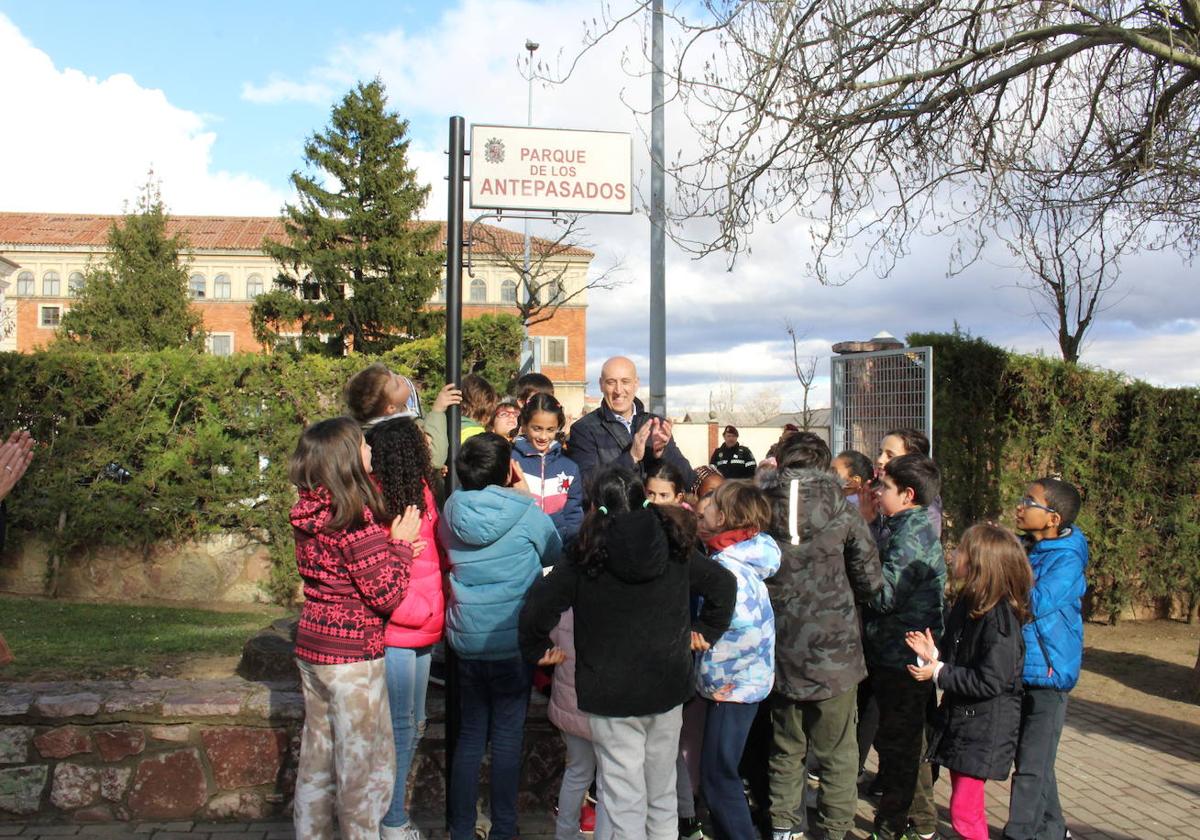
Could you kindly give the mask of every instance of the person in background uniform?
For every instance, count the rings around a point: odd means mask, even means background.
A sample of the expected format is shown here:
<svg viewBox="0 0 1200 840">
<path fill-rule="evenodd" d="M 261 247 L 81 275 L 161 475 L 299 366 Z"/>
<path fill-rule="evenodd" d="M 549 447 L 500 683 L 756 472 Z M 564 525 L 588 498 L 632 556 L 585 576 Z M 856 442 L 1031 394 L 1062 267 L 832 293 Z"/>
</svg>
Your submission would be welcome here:
<svg viewBox="0 0 1200 840">
<path fill-rule="evenodd" d="M 712 452 L 709 463 L 717 469 L 725 478 L 732 479 L 753 478 L 757 465 L 756 460 L 748 447 L 738 444 L 738 429 L 732 425 L 726 425 L 723 434 L 723 444 Z"/>
</svg>

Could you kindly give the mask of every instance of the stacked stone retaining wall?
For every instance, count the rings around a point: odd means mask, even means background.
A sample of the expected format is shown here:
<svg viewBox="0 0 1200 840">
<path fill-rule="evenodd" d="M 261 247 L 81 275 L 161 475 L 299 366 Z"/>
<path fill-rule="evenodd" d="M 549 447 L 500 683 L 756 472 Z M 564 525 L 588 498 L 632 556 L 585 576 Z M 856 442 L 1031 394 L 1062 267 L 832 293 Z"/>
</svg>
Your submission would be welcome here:
<svg viewBox="0 0 1200 840">
<path fill-rule="evenodd" d="M 304 710 L 302 696 L 294 682 L 264 683 L 236 679 L 209 681 L 155 679 L 141 681 L 16 684 L 0 685 L 0 821 L 32 818 L 77 821 L 195 819 L 252 819 L 290 814 Z M 563 766 L 561 739 L 545 716 L 545 702 L 533 702 L 527 727 L 521 806 L 528 813 L 548 813 L 553 807 Z M 444 810 L 445 726 L 441 688 L 431 686 L 426 733 L 414 762 L 410 798 L 411 811 L 427 819 L 439 820 Z M 486 803 L 486 771 L 482 793 Z"/>
</svg>

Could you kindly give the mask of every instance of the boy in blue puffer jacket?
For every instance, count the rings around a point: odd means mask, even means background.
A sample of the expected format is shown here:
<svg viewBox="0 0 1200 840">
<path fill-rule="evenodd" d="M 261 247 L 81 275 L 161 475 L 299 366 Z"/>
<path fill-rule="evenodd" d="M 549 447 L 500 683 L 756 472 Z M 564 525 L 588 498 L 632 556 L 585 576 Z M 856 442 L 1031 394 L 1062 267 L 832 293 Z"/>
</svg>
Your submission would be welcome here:
<svg viewBox="0 0 1200 840">
<path fill-rule="evenodd" d="M 1015 771 L 1012 777 L 1009 819 L 1002 836 L 1008 840 L 1029 840 L 1066 837 L 1066 825 L 1059 800 L 1054 767 L 1055 757 L 1064 721 L 1068 694 L 1078 680 L 1082 657 L 1083 635 L 1081 600 L 1086 590 L 1087 540 L 1074 522 L 1081 505 L 1078 489 L 1065 481 L 1047 476 L 1030 484 L 1016 511 L 1016 522 L 1030 543 L 1028 554 L 1035 581 L 1030 600 L 1032 621 L 1023 628 L 1026 651 L 1023 675 L 1024 693 Z"/>
<path fill-rule="evenodd" d="M 461 725 L 454 753 L 449 792 L 449 819 L 451 840 L 474 840 L 479 769 L 490 734 L 491 743 L 491 839 L 506 840 L 517 837 L 517 798 L 524 724 L 531 690 L 532 669 L 521 657 L 517 638 L 518 616 L 528 588 L 541 574 L 542 567 L 557 563 L 563 546 L 553 523 L 528 494 L 519 468 L 511 460 L 511 444 L 498 434 L 484 432 L 464 442 L 455 464 L 461 488 L 449 497 L 439 524 L 439 538 L 447 552 L 450 582 L 445 630 L 447 642 L 457 655 L 456 668 L 459 687 Z"/>
</svg>

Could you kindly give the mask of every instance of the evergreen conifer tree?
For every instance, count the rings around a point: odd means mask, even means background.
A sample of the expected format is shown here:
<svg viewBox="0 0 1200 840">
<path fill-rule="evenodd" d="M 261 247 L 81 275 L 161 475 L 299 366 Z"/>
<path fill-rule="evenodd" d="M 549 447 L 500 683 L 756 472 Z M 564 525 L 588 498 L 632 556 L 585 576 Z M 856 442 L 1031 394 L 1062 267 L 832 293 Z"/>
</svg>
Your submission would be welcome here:
<svg viewBox="0 0 1200 840">
<path fill-rule="evenodd" d="M 137 197 L 135 209 L 112 223 L 108 236 L 108 256 L 85 272 L 84 284 L 61 321 L 59 340 L 73 342 L 84 348 L 103 352 L 150 351 L 184 347 L 203 350 L 205 337 L 202 316 L 191 306 L 188 290 L 188 271 L 179 261 L 188 248 L 181 235 L 167 236 L 168 216 L 153 174 Z"/>
<path fill-rule="evenodd" d="M 268 242 L 263 249 L 285 268 L 276 278 L 276 290 L 259 297 L 251 314 L 257 338 L 274 346 L 284 332 L 299 330 L 307 347 L 319 346 L 337 356 L 348 350 L 376 353 L 390 348 L 405 339 L 428 335 L 435 316 L 422 310 L 439 283 L 444 254 L 436 241 L 439 225 L 414 221 L 431 189 L 418 183 L 416 171 L 408 166 L 408 122 L 386 109 L 386 93 L 379 78 L 352 89 L 332 111 L 330 125 L 305 143 L 306 173 L 294 172 L 291 179 L 299 201 L 285 206 L 286 242 Z"/>
</svg>

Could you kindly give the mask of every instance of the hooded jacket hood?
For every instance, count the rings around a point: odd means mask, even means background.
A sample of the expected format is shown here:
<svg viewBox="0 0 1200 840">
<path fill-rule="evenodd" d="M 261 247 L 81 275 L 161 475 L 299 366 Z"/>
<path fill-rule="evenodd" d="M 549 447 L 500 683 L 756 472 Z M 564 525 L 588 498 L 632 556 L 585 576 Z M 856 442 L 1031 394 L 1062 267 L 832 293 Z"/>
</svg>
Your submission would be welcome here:
<svg viewBox="0 0 1200 840">
<path fill-rule="evenodd" d="M 657 579 L 664 573 L 669 558 L 670 548 L 667 536 L 656 514 L 647 508 L 615 515 L 606 537 L 608 552 L 604 567 L 618 579 L 626 583 L 642 583 Z"/>
<path fill-rule="evenodd" d="M 727 547 L 720 552 L 721 557 L 736 561 L 751 570 L 760 580 L 765 580 L 775 574 L 779 569 L 781 553 L 776 541 L 767 533 L 761 532 L 751 538 Z"/>
<path fill-rule="evenodd" d="M 807 468 L 788 468 L 773 473 L 762 483 L 763 489 L 769 493 L 780 493 L 787 498 L 787 515 L 783 524 L 792 545 L 812 538 L 812 533 L 824 530 L 846 505 L 839 483 L 834 475 L 825 471 Z"/>
<path fill-rule="evenodd" d="M 326 488 L 320 487 L 313 490 L 301 490 L 297 501 L 290 510 L 290 522 L 297 530 L 310 535 L 324 534 L 327 525 L 334 515 L 332 496 Z M 370 523 L 375 521 L 368 507 L 364 509 L 364 523 Z"/>
<path fill-rule="evenodd" d="M 454 535 L 466 545 L 475 546 L 490 545 L 514 528 L 530 507 L 535 504 L 532 498 L 511 489 L 489 486 L 481 490 L 454 492 L 445 505 L 443 520 Z"/>
</svg>

